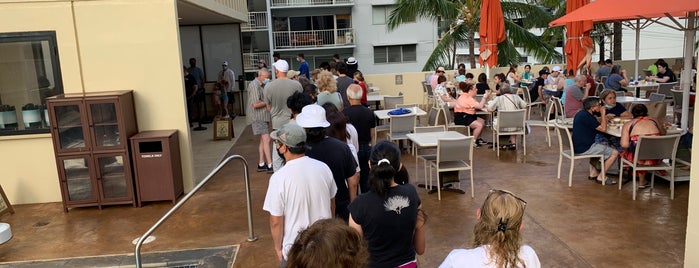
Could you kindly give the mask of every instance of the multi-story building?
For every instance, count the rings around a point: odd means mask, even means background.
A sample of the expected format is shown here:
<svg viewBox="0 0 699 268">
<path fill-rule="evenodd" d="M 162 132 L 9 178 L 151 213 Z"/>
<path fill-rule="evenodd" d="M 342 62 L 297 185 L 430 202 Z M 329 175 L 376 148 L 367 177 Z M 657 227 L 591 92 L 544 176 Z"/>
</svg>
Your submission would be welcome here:
<svg viewBox="0 0 699 268">
<path fill-rule="evenodd" d="M 435 24 L 431 22 L 409 23 L 389 32 L 386 26 L 387 19 L 394 6 L 392 1 L 342 0 L 270 0 L 266 1 L 248 1 L 248 23 L 241 26 L 243 34 L 243 61 L 246 72 L 254 71 L 257 67 L 258 59 L 265 59 L 270 66 L 272 52 L 279 52 L 282 58 L 288 60 L 293 68 L 297 67 L 295 59 L 297 53 L 304 53 L 306 59 L 311 67 L 316 67 L 323 62 L 331 62 L 333 54 L 337 54 L 342 58 L 355 57 L 359 62 L 359 67 L 363 72 L 371 74 L 415 71 L 420 69 L 433 49 L 436 41 L 437 33 Z"/>
</svg>

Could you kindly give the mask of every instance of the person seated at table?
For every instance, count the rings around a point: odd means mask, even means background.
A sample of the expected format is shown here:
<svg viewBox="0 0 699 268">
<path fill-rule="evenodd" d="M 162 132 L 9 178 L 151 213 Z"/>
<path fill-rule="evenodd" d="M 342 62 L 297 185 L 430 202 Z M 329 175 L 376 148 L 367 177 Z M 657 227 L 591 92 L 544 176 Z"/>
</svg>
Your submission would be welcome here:
<svg viewBox="0 0 699 268">
<path fill-rule="evenodd" d="M 534 79 L 534 74 L 531 70 L 531 65 L 528 64 L 524 66 L 524 71 L 522 74 L 522 80 L 528 81 L 532 81 L 530 80 Z"/>
<path fill-rule="evenodd" d="M 500 90 L 501 94 L 492 101 L 487 105 L 487 111 L 493 111 L 497 110 L 500 111 L 511 111 L 521 109 L 526 109 L 527 105 L 517 94 L 513 94 L 512 89 L 509 84 L 503 83 Z M 502 145 L 500 149 L 516 150 L 516 135 L 509 135 L 510 145 Z"/>
<path fill-rule="evenodd" d="M 488 91 L 490 90 L 490 88 L 487 82 L 487 76 L 485 73 L 481 73 L 478 77 L 478 82 L 475 86 L 477 90 L 477 94 L 479 95 L 483 95 L 484 94 Z"/>
<path fill-rule="evenodd" d="M 476 109 L 480 110 L 484 109 L 487 98 L 483 97 L 479 103 L 475 98 L 477 91 L 472 84 L 464 82 L 459 83 L 459 89 L 463 92 L 457 100 L 454 110 L 454 123 L 460 125 L 469 126 L 473 131 L 472 133 L 475 140 L 474 144 L 474 148 L 478 148 L 488 143 L 481 138 L 479 138 L 484 127 L 485 120 L 476 115 Z"/>
<path fill-rule="evenodd" d="M 562 94 L 562 90 L 564 89 L 565 85 L 565 78 L 560 75 L 561 70 L 560 66 L 553 66 L 551 73 L 547 77 L 545 81 L 545 86 L 542 92 L 545 101 L 552 96 L 560 98 Z"/>
<path fill-rule="evenodd" d="M 451 107 L 453 108 L 456 101 L 449 93 L 446 87 L 447 79 L 443 74 L 438 77 L 438 85 L 433 91 L 436 101 L 437 99 L 438 108 L 445 107 Z"/>
<path fill-rule="evenodd" d="M 465 82 L 473 84 L 475 84 L 475 81 L 472 79 L 474 79 L 474 75 L 471 73 L 469 72 L 465 74 L 465 78 L 466 78 Z"/>
<path fill-rule="evenodd" d="M 633 119 L 623 125 L 621 132 L 621 147 L 624 149 L 620 156 L 630 161 L 633 161 L 637 142 L 639 136 L 660 136 L 666 134 L 666 129 L 654 118 L 648 116 L 648 108 L 643 104 L 636 104 L 632 109 L 631 114 L 633 115 Z M 636 174 L 639 181 L 638 189 L 644 189 L 650 185 L 646 177 L 646 171 L 637 171 Z M 657 165 L 663 160 L 659 159 L 642 159 L 637 162 L 641 165 Z"/>
<path fill-rule="evenodd" d="M 589 97 L 583 101 L 583 110 L 579 110 L 575 115 L 573 123 L 572 135 L 573 149 L 574 154 L 579 155 L 602 154 L 604 157 L 604 170 L 609 170 L 612 165 L 616 162 L 618 155 L 618 151 L 610 146 L 595 142 L 595 137 L 598 132 L 605 132 L 607 128 L 606 106 L 601 105 L 598 97 Z M 590 164 L 589 179 L 595 179 L 601 183 L 603 176 L 602 172 Z M 618 183 L 611 178 L 607 178 L 604 184 L 609 185 Z M 595 117 L 596 113 L 600 116 L 599 120 Z"/>
<path fill-rule="evenodd" d="M 454 83 L 457 84 L 460 82 L 465 82 L 466 80 L 466 70 L 464 69 L 458 69 L 457 72 L 457 74 L 454 79 Z"/>
<path fill-rule="evenodd" d="M 534 102 L 538 100 L 539 99 L 545 103 L 546 101 L 543 97 L 543 91 L 545 87 L 545 82 L 549 74 L 548 71 L 544 70 L 540 70 L 539 73 L 539 77 L 535 79 L 535 80 L 530 89 L 530 93 L 531 101 Z"/>
<path fill-rule="evenodd" d="M 628 92 L 624 87 L 629 86 L 629 80 L 626 73 L 626 70 L 622 69 L 620 65 L 614 65 L 612 68 L 610 73 L 604 84 L 605 89 L 612 89 L 616 91 L 621 91 Z"/>
<path fill-rule="evenodd" d="M 631 113 L 625 108 L 625 106 L 617 102 L 616 103 L 617 92 L 610 89 L 606 89 L 600 93 L 600 98 L 607 111 L 606 116 L 609 123 L 613 118 L 618 117 L 625 119 L 628 119 L 632 117 Z M 595 137 L 595 142 L 611 146 L 619 151 L 623 151 L 619 138 L 605 133 L 598 133 Z"/>
<path fill-rule="evenodd" d="M 524 200 L 505 190 L 491 190 L 480 209 L 476 211 L 477 221 L 473 230 L 474 241 L 472 249 L 455 249 L 451 251 L 439 267 L 440 268 L 473 267 L 516 267 L 537 268 L 541 267 L 537 254 L 530 246 L 522 244 L 523 217 L 526 204 Z"/>
<path fill-rule="evenodd" d="M 493 78 L 493 82 L 495 86 L 495 90 L 491 89 L 491 92 L 495 92 L 498 96 L 500 93 L 499 91 L 502 83 L 505 82 L 506 82 L 506 78 L 505 74 L 501 73 L 497 73 Z"/>
<path fill-rule="evenodd" d="M 566 88 L 564 92 L 565 101 L 564 104 L 565 116 L 568 118 L 574 117 L 579 110 L 583 108 L 582 100 L 588 97 L 588 91 L 586 87 L 590 85 L 586 84 L 587 79 L 585 75 L 579 75 L 574 78 L 574 83 Z"/>
<path fill-rule="evenodd" d="M 519 84 L 522 79 L 522 75 L 516 71 L 518 66 L 516 64 L 512 64 L 508 71 L 506 75 L 506 79 L 509 84 L 511 87 L 515 87 Z"/>
<path fill-rule="evenodd" d="M 673 71 L 669 68 L 668 64 L 664 61 L 657 63 L 658 71 L 658 72 L 656 76 L 652 78 L 655 82 L 662 83 L 666 83 L 677 82 L 676 76 L 675 75 Z"/>
<path fill-rule="evenodd" d="M 561 92 L 561 94 L 560 99 L 562 104 L 565 105 L 566 91 L 567 88 L 575 84 L 575 75 L 573 70 L 568 70 L 565 79 L 565 86 Z"/>
</svg>

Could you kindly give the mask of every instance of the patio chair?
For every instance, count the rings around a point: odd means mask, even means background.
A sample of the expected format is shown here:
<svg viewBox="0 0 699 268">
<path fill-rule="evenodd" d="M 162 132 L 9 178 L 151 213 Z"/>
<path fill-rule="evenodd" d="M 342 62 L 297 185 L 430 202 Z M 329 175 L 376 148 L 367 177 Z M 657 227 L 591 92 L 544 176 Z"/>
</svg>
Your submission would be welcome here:
<svg viewBox="0 0 699 268">
<path fill-rule="evenodd" d="M 494 145 L 493 148 L 497 153 L 498 158 L 499 156 L 499 136 L 522 135 L 522 147 L 524 150 L 524 155 L 526 155 L 526 132 L 525 125 L 526 113 L 526 109 L 519 109 L 521 110 L 505 111 L 497 111 L 497 122 L 494 123 L 492 131 Z"/>
<path fill-rule="evenodd" d="M 572 140 L 568 126 L 562 125 L 556 123 L 555 125 L 558 136 L 559 146 L 559 154 L 558 169 L 557 178 L 560 179 L 561 177 L 561 171 L 562 161 L 563 157 L 570 159 L 570 166 L 568 184 L 569 187 L 572 187 L 572 177 L 573 171 L 575 164 L 575 160 L 582 159 L 590 159 L 599 158 L 600 164 L 601 165 L 602 183 L 604 186 L 605 178 L 604 155 L 600 154 L 590 155 L 580 155 L 573 152 Z"/>
<path fill-rule="evenodd" d="M 683 99 L 683 91 L 679 90 L 673 90 L 675 89 L 671 90 L 673 102 L 674 102 L 673 109 L 673 120 L 677 123 L 681 122 L 682 117 Z M 691 105 L 689 108 L 690 113 L 693 113 L 693 108 Z"/>
<path fill-rule="evenodd" d="M 428 83 L 426 83 L 425 87 L 427 102 L 426 104 L 428 108 L 436 104 L 435 98 L 432 86 Z"/>
<path fill-rule="evenodd" d="M 437 154 L 436 159 L 430 162 L 430 166 L 435 168 L 437 173 L 451 171 L 470 170 L 471 193 L 472 199 L 474 196 L 474 190 L 473 171 L 472 167 L 473 161 L 473 148 L 472 143 L 474 142 L 472 136 L 467 136 L 467 137 L 451 139 L 439 139 L 438 141 Z M 441 182 L 438 175 L 437 184 L 438 200 L 441 200 Z M 430 181 L 432 181 L 432 172 L 430 172 Z M 458 186 L 460 189 L 460 181 Z"/>
<path fill-rule="evenodd" d="M 665 94 L 658 93 L 654 93 L 654 92 L 650 94 L 649 98 L 650 102 L 660 102 L 665 100 L 666 98 Z"/>
<path fill-rule="evenodd" d="M 415 129 L 416 116 L 415 112 L 410 114 L 402 115 L 390 116 L 389 128 L 389 132 L 387 134 L 387 139 L 392 142 L 397 141 L 400 147 L 400 140 L 409 140 L 406 134 L 411 133 Z"/>
<path fill-rule="evenodd" d="M 438 119 L 441 114 L 441 112 L 439 108 L 437 107 L 431 107 L 429 112 L 428 115 L 428 126 L 437 126 L 438 124 Z"/>
<path fill-rule="evenodd" d="M 414 145 L 415 167 L 415 175 L 417 178 L 418 170 L 418 159 L 423 159 L 424 171 L 425 187 L 428 191 L 431 189 L 432 181 L 430 180 L 428 185 L 428 172 L 427 174 L 428 167 L 427 162 L 436 160 L 436 154 L 419 154 L 420 147 Z M 441 126 L 437 126 L 415 127 L 414 129 L 414 133 L 442 132 L 445 132 L 445 127 L 440 125 Z"/>
<path fill-rule="evenodd" d="M 652 171 L 651 176 L 651 189 L 653 189 L 655 175 L 655 171 L 663 170 L 669 173 L 670 179 L 670 191 L 671 199 L 674 199 L 674 179 L 675 161 L 680 135 L 668 135 L 664 136 L 639 136 L 634 153 L 634 161 L 630 161 L 622 157 L 620 171 L 627 167 L 631 168 L 632 174 L 632 184 L 633 190 L 632 199 L 635 200 L 637 188 L 636 183 L 636 171 Z M 662 161 L 656 165 L 642 165 L 638 163 L 639 159 L 656 159 L 669 160 L 669 162 Z M 623 172 L 619 172 L 619 180 L 622 180 Z M 621 182 L 618 189 L 621 190 Z"/>
<path fill-rule="evenodd" d="M 402 96 L 384 96 L 384 102 L 385 106 L 384 109 L 396 109 L 396 105 L 405 103 L 404 102 L 404 97 Z"/>
<path fill-rule="evenodd" d="M 599 96 L 601 92 L 605 89 L 604 84 L 605 83 L 598 82 L 596 83 L 595 96 Z"/>
<path fill-rule="evenodd" d="M 573 118 L 567 118 L 564 111 L 560 98 L 554 97 L 553 97 L 548 100 L 552 102 L 553 102 L 554 109 L 555 115 L 555 119 L 556 123 L 563 124 L 570 124 L 573 120 Z"/>
<path fill-rule="evenodd" d="M 466 136 L 471 136 L 470 129 L 470 127 L 462 125 L 459 125 L 455 124 L 453 119 L 454 117 L 453 112 L 447 107 L 445 106 L 440 109 L 440 116 L 438 116 L 437 123 L 439 125 L 445 125 L 447 129 L 447 130 L 451 130 L 458 131 L 465 129 L 466 131 Z"/>
<path fill-rule="evenodd" d="M 546 132 L 546 143 L 547 141 L 549 147 L 551 147 L 551 139 L 549 130 L 555 127 L 554 122 L 556 121 L 549 120 L 549 116 L 543 116 L 542 120 L 526 120 L 525 122 L 527 126 L 532 127 L 544 127 L 544 128 Z M 554 107 L 554 102 L 550 101 L 546 104 L 546 114 L 550 114 L 553 113 Z"/>
<path fill-rule="evenodd" d="M 535 107 L 539 108 L 539 110 L 544 105 L 544 101 L 539 101 L 533 100 L 531 99 L 531 95 L 528 89 L 526 88 L 522 88 L 523 96 L 525 103 L 527 103 L 527 119 L 531 119 L 531 110 Z"/>
<path fill-rule="evenodd" d="M 395 109 L 402 108 L 408 109 L 419 108 L 419 104 L 417 103 L 410 103 L 408 104 L 397 104 L 395 105 Z M 417 122 L 416 123 L 417 126 L 421 126 L 420 119 L 420 118 L 418 115 L 416 118 Z"/>
<path fill-rule="evenodd" d="M 673 82 L 669 83 L 659 83 L 659 86 L 657 92 L 665 95 L 666 96 L 666 100 L 672 100 L 673 94 L 672 95 L 672 90 L 675 85 L 677 85 L 677 82 Z"/>
</svg>

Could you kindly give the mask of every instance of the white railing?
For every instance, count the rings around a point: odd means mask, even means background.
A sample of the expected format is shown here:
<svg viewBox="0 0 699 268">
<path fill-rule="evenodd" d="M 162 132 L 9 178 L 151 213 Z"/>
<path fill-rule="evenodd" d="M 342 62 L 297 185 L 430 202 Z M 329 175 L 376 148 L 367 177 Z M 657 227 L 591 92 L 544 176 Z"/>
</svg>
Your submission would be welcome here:
<svg viewBox="0 0 699 268">
<path fill-rule="evenodd" d="M 243 53 L 243 60 L 244 70 L 256 70 L 258 69 L 258 65 L 259 59 L 264 59 L 268 67 L 271 67 L 271 56 L 269 52 L 261 52 L 259 53 Z"/>
<path fill-rule="evenodd" d="M 324 5 L 349 5 L 354 3 L 354 0 L 272 0 L 271 4 L 273 8 L 274 7 L 295 6 L 303 6 Z"/>
<path fill-rule="evenodd" d="M 267 29 L 268 25 L 267 24 L 267 12 L 263 11 L 261 12 L 248 12 L 248 22 L 246 23 L 241 24 L 241 30 L 245 31 L 248 30 L 262 30 Z"/>
<path fill-rule="evenodd" d="M 314 31 L 295 31 L 273 32 L 274 44 L 275 49 L 313 47 L 330 47 L 339 46 L 354 45 L 354 33 L 352 28 L 346 28 L 344 29 L 318 30 Z"/>
<path fill-rule="evenodd" d="M 247 13 L 247 1 L 243 0 L 215 0 L 213 1 L 217 3 L 227 7 L 240 13 Z"/>
</svg>

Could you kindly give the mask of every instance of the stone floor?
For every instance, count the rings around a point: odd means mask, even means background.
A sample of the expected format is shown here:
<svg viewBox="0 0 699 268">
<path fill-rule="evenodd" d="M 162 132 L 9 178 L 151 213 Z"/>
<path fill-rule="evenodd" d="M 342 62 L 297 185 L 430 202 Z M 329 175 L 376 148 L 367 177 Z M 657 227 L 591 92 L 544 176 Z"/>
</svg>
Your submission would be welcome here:
<svg viewBox="0 0 699 268">
<path fill-rule="evenodd" d="M 427 251 L 417 259 L 422 267 L 437 267 L 452 248 L 468 247 L 472 241 L 475 212 L 491 188 L 508 189 L 527 201 L 523 232 L 524 242 L 535 249 L 544 267 L 683 267 L 689 183 L 677 183 L 674 201 L 669 199 L 669 182 L 657 179 L 655 189 L 640 190 L 637 201 L 631 200 L 631 185 L 625 185 L 620 192 L 616 186 L 602 186 L 587 179 L 587 161 L 576 162 L 572 187 L 567 186 L 568 163 L 563 163 L 563 179 L 556 179 L 558 145 L 555 141 L 549 149 L 545 142 L 542 128 L 534 128 L 527 138 L 527 156 L 520 151 L 502 151 L 499 160 L 493 150 L 485 148 L 474 149 L 475 197 L 448 192 L 443 193 L 442 200 L 419 189 L 424 208 L 430 217 L 427 227 Z M 115 254 L 133 254 L 134 247 L 131 242 L 143 233 L 173 205 L 168 202 L 153 202 L 138 208 L 127 206 L 112 206 L 102 208 L 77 208 L 63 214 L 61 203 L 17 205 L 15 214 L 2 216 L 0 220 L 11 224 L 14 237 L 0 247 L 0 262 L 7 262 Z M 261 209 L 269 175 L 251 170 L 252 214 L 256 242 L 247 242 L 248 235 L 243 172 L 237 163 L 225 167 L 168 221 L 154 233 L 156 240 L 143 246 L 143 252 L 147 252 L 240 245 L 233 267 L 277 267 L 268 224 L 268 214 Z M 237 140 L 227 153 L 244 155 L 253 169 L 257 161 L 257 139 L 250 130 L 240 131 L 245 118 L 235 119 Z M 231 143 L 214 141 L 203 135 L 192 135 L 194 148 L 208 146 L 219 150 Z M 414 174 L 414 157 L 404 153 L 403 164 Z M 467 175 L 461 175 L 461 188 L 470 193 Z M 195 149 L 195 159 L 203 159 L 211 151 Z M 422 171 L 412 175 L 411 181 L 415 184 L 424 180 Z M 215 156 L 204 164 L 211 167 L 221 159 Z M 490 132 L 486 132 L 483 137 L 490 141 Z M 196 168 L 201 170 L 203 163 L 197 163 Z"/>
</svg>

